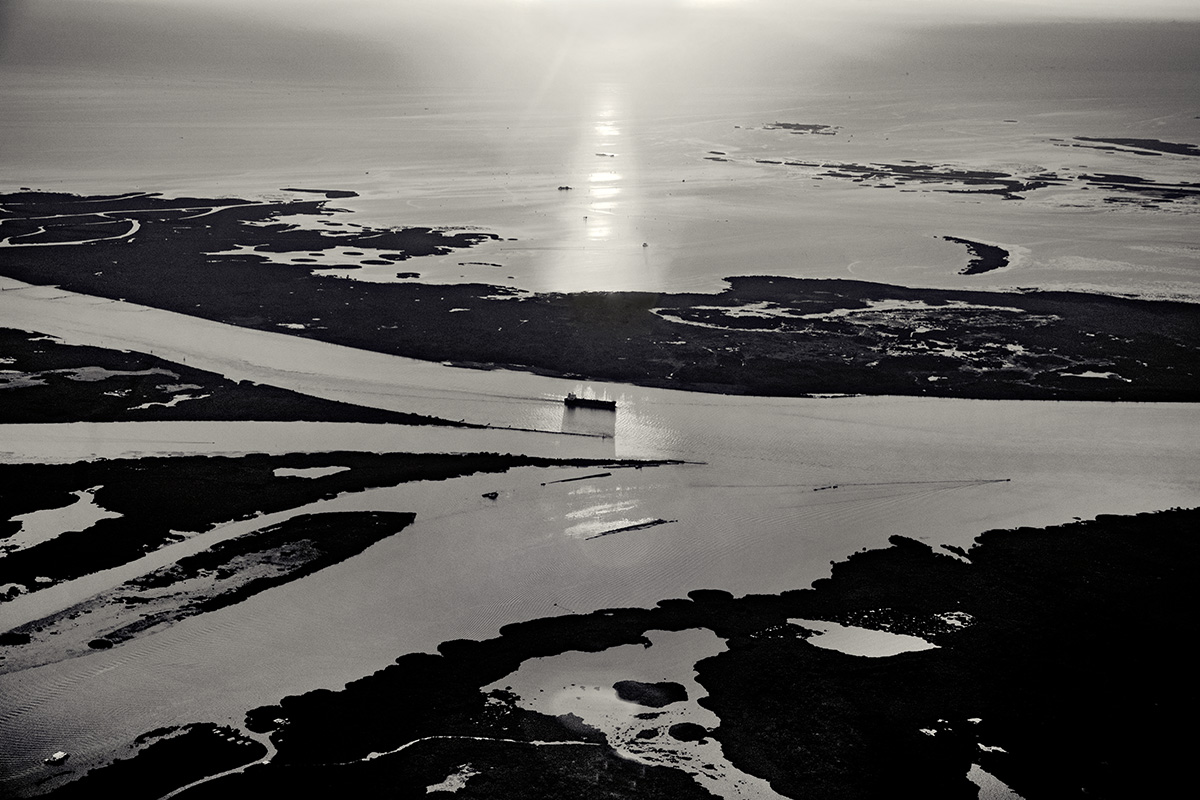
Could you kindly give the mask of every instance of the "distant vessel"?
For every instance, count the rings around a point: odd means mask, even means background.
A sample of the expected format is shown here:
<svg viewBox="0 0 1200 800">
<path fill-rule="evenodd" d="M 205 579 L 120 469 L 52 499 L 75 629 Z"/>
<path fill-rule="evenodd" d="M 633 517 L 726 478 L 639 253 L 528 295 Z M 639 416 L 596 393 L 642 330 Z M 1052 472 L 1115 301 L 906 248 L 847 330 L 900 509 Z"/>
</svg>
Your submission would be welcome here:
<svg viewBox="0 0 1200 800">
<path fill-rule="evenodd" d="M 47 765 L 56 765 L 64 762 L 69 758 L 69 754 L 63 751 L 58 751 L 49 756 L 42 762 Z"/>
<path fill-rule="evenodd" d="M 573 391 L 566 395 L 563 402 L 567 407 L 576 408 L 588 408 L 616 411 L 616 401 L 579 397 Z"/>
</svg>

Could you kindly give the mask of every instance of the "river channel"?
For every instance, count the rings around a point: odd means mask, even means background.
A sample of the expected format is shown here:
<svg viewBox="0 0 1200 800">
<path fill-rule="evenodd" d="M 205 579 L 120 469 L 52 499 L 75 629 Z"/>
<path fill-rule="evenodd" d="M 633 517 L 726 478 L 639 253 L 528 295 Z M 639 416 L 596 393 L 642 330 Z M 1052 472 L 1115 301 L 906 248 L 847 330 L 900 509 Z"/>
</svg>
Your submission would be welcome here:
<svg viewBox="0 0 1200 800">
<path fill-rule="evenodd" d="M 535 469 L 370 490 L 261 519 L 263 524 L 310 511 L 372 509 L 416 512 L 416 524 L 357 557 L 233 606 L 108 650 L 0 677 L 0 769 L 19 780 L 47 752 L 66 749 L 79 769 L 153 727 L 199 721 L 239 724 L 246 709 L 318 687 L 334 688 L 386 665 L 403 652 L 430 650 L 447 639 L 491 637 L 507 622 L 608 607 L 643 606 L 699 588 L 771 593 L 806 586 L 828 573 L 830 563 L 896 534 L 963 547 L 985 530 L 1195 504 L 1200 463 L 1200 412 L 1188 405 L 987 401 L 877 397 L 774 399 L 705 395 L 614 384 L 588 384 L 503 370 L 469 370 L 364 352 L 6 281 L 0 304 L 6 324 L 82 343 L 142 351 L 224 374 L 323 396 L 495 426 L 483 430 L 310 423 L 154 423 L 0 426 L 0 460 L 30 462 L 154 454 L 360 450 L 394 452 L 527 452 L 541 455 L 675 459 L 687 462 L 563 483 L 554 481 L 597 474 L 596 469 Z M 66 593 L 3 609 L 10 626 L 128 578 L 128 570 L 69 587 Z M 573 389 L 617 399 L 618 412 L 566 411 L 560 397 Z M 185 544 L 198 547 L 246 530 L 243 522 L 217 529 Z M 594 539 L 596 533 L 649 520 L 669 523 Z"/>
</svg>

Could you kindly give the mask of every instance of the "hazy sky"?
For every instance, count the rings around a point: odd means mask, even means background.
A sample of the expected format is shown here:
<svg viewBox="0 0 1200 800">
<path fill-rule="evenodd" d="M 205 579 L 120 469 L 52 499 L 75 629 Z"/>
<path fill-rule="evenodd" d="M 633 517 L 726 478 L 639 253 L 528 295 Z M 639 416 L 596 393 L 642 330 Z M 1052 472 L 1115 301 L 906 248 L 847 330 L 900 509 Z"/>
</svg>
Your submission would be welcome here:
<svg viewBox="0 0 1200 800">
<path fill-rule="evenodd" d="M 0 153 L 19 182 L 34 162 L 50 168 L 69 158 L 116 163 L 114 153 L 160 152 L 164 164 L 183 157 L 226 163 L 239 153 L 247 163 L 270 156 L 281 130 L 296 138 L 340 115 L 370 116 L 428 91 L 443 96 L 484 96 L 530 113 L 570 111 L 603 84 L 622 84 L 645 112 L 665 117 L 698 101 L 720 111 L 724 97 L 769 97 L 768 103 L 795 105 L 811 97 L 897 91 L 913 102 L 1018 94 L 1052 108 L 1060 101 L 1088 97 L 1103 108 L 1113 99 L 1157 96 L 1160 105 L 1191 117 L 1200 111 L 1200 3 L 1195 0 L 1035 0 L 399 0 L 0 0 Z M 347 143 L 341 133 L 314 138 L 326 149 Z"/>
<path fill-rule="evenodd" d="M 753 0 L 254 0 L 0 0 L 0 66 L 11 69 L 122 74 L 159 78 L 259 80 L 302 84 L 461 80 L 520 83 L 539 80 L 550 71 L 603 69 L 607 62 L 670 77 L 692 76 L 700 82 L 763 63 L 820 65 L 838 57 L 868 57 L 912 28 L 968 22 L 1023 22 L 1071 19 L 1200 19 L 1200 4 L 1194 0 Z"/>
</svg>

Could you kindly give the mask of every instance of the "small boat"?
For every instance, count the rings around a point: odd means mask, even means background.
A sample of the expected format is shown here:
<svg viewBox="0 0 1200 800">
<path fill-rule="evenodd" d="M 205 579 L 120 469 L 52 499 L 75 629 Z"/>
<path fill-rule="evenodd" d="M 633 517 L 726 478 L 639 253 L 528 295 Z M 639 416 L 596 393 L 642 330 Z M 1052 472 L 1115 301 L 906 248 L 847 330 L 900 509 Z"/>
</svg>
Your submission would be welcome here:
<svg viewBox="0 0 1200 800">
<path fill-rule="evenodd" d="M 63 763 L 69 758 L 69 754 L 63 751 L 57 751 L 50 756 L 44 759 L 43 763 L 47 765 L 57 765 Z"/>
<path fill-rule="evenodd" d="M 563 401 L 566 406 L 572 408 L 587 408 L 616 411 L 616 401 L 579 397 L 574 392 L 570 392 L 566 396 Z"/>
</svg>

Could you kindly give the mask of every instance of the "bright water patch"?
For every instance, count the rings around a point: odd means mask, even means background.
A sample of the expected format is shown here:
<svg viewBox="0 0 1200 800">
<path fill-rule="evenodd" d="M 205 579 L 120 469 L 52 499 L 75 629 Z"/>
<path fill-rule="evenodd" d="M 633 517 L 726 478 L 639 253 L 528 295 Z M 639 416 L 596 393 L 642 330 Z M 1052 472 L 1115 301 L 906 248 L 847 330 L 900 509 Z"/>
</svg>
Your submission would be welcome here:
<svg viewBox="0 0 1200 800">
<path fill-rule="evenodd" d="M 596 653 L 569 652 L 558 656 L 528 660 L 519 670 L 482 689 L 486 692 L 505 688 L 519 695 L 519 706 L 553 716 L 573 714 L 604 733 L 611 746 L 624 757 L 645 764 L 686 769 L 698 783 L 718 796 L 729 799 L 780 798 L 766 781 L 740 771 L 726 760 L 719 743 L 707 737 L 700 741 L 680 741 L 669 734 L 670 726 L 690 722 L 710 730 L 720 724 L 717 716 L 697 703 L 707 693 L 695 680 L 694 663 L 723 651 L 726 643 L 710 631 L 694 629 L 676 632 L 648 631 L 651 646 L 629 645 L 615 647 Z M 613 685 L 626 680 L 653 683 L 670 682 L 684 686 L 688 699 L 657 707 L 649 707 L 619 698 Z"/>
<path fill-rule="evenodd" d="M 977 765 L 973 764 L 966 777 L 979 788 L 978 800 L 1023 800 L 1023 798 L 998 779 Z"/>
<path fill-rule="evenodd" d="M 336 246 L 317 251 L 285 251 L 281 252 L 262 250 L 256 246 L 235 245 L 233 249 L 208 253 L 212 256 L 254 256 L 266 263 L 304 268 L 314 275 L 347 279 L 369 283 L 400 283 L 411 282 L 420 268 L 421 261 L 410 262 L 408 257 L 393 249 L 389 250 L 344 246 Z M 499 265 L 463 261 L 461 265 L 498 267 Z M 492 281 L 500 276 L 491 274 Z M 483 280 L 486 273 L 478 273 Z"/>
<path fill-rule="evenodd" d="M 123 516 L 104 508 L 95 502 L 95 492 L 102 487 L 97 486 L 86 490 L 73 492 L 77 501 L 65 507 L 39 510 L 10 518 L 21 523 L 21 529 L 11 536 L 0 540 L 0 551 L 13 552 L 26 549 L 68 532 L 83 531 L 103 519 Z"/>
<path fill-rule="evenodd" d="M 350 470 L 349 467 L 329 466 L 331 467 L 295 468 L 277 468 L 272 473 L 277 477 L 295 477 L 313 479 L 327 476 Z"/>
<path fill-rule="evenodd" d="M 465 788 L 469 779 L 480 773 L 467 763 L 459 766 L 457 770 L 440 783 L 428 786 L 426 790 L 427 793 L 440 792 L 445 792 L 456 793 L 461 789 Z"/>
<path fill-rule="evenodd" d="M 933 649 L 937 646 L 919 637 L 892 633 L 818 620 L 789 619 L 788 622 L 806 629 L 816 631 L 817 635 L 811 637 L 806 640 L 815 646 L 838 651 L 846 654 L 869 657 L 885 657 L 902 653 Z"/>
</svg>

